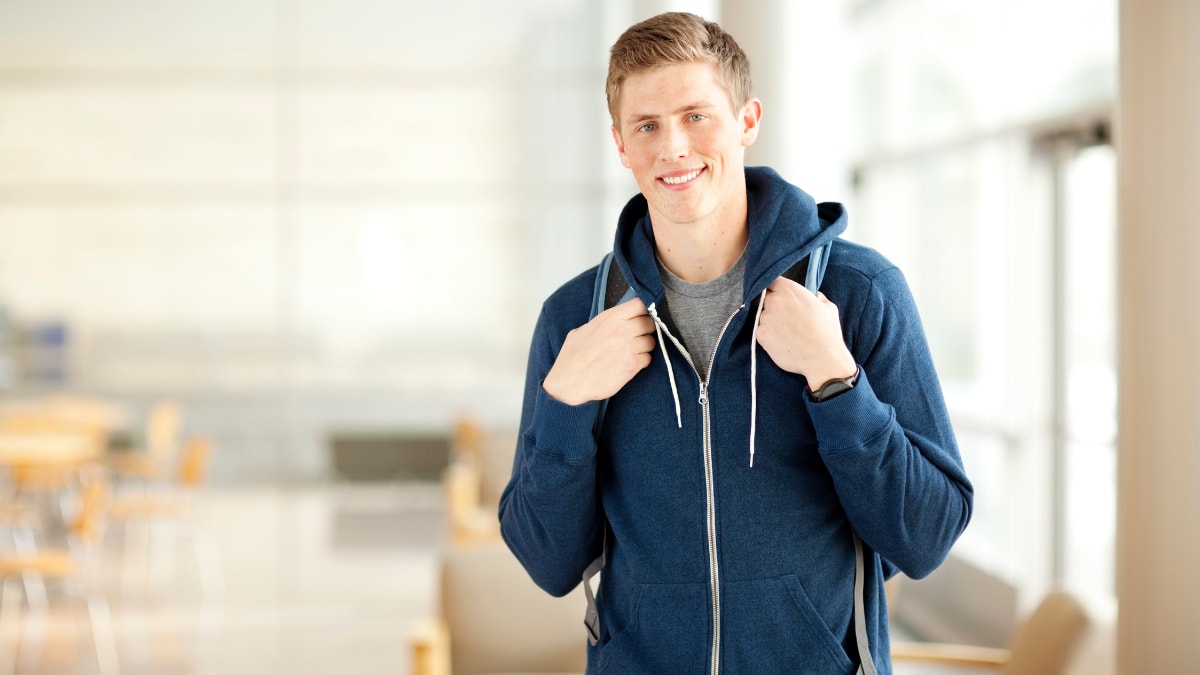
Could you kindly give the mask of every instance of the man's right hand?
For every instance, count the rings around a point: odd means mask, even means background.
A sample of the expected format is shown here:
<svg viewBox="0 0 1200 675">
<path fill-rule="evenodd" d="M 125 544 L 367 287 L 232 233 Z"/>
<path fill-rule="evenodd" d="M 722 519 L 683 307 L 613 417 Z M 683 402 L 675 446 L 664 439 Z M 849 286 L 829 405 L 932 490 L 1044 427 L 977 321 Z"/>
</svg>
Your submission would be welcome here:
<svg viewBox="0 0 1200 675">
<path fill-rule="evenodd" d="M 563 403 L 577 405 L 590 401 L 606 399 L 617 392 L 651 361 L 650 354 L 656 345 L 654 321 L 647 313 L 644 303 L 637 297 L 602 312 L 586 324 L 570 331 L 556 360 L 543 382 L 543 387 L 550 396 Z"/>
</svg>

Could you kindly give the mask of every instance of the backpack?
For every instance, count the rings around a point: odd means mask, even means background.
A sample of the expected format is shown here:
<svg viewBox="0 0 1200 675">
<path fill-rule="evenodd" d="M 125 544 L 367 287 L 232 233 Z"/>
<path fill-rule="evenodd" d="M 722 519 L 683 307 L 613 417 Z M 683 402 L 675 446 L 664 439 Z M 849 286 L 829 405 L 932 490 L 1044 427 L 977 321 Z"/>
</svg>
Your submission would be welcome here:
<svg viewBox="0 0 1200 675">
<path fill-rule="evenodd" d="M 610 250 L 602 259 L 597 270 L 589 320 L 605 310 L 633 298 L 635 294 L 624 278 L 619 266 L 613 264 L 613 254 Z M 864 595 L 865 577 L 863 545 L 858 535 L 854 532 L 855 570 L 853 619 L 860 662 L 859 675 L 876 675 L 867 637 Z M 816 293 L 823 278 L 832 244 L 832 240 L 817 248 L 782 275 L 797 282 L 803 279 L 803 285 L 811 292 Z M 607 527 L 601 553 L 585 570 L 582 576 L 587 605 L 584 622 L 591 646 L 597 645 L 600 637 L 600 627 L 598 609 L 590 580 L 606 565 Z M 600 402 L 595 428 L 597 436 L 603 424 L 607 403 L 606 399 Z"/>
<path fill-rule="evenodd" d="M 634 294 L 632 288 L 628 286 L 619 266 L 613 266 L 613 254 L 610 250 L 601 260 L 596 276 L 589 320 L 605 310 L 632 298 Z M 802 279 L 805 287 L 813 293 L 817 292 L 826 269 L 832 242 L 828 242 L 816 249 L 782 275 L 797 282 Z"/>
</svg>

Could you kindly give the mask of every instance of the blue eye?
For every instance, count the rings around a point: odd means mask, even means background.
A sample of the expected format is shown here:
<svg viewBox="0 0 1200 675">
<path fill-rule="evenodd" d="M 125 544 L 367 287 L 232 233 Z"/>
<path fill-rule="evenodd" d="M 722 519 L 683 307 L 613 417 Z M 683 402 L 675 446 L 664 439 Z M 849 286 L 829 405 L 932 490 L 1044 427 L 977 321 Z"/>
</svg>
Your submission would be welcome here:
<svg viewBox="0 0 1200 675">
<path fill-rule="evenodd" d="M 651 123 L 647 123 L 637 128 L 639 132 L 646 132 L 654 130 L 655 125 Z"/>
<path fill-rule="evenodd" d="M 705 119 L 705 115 L 696 113 L 689 116 L 689 120 L 694 121 L 700 121 Z"/>
</svg>

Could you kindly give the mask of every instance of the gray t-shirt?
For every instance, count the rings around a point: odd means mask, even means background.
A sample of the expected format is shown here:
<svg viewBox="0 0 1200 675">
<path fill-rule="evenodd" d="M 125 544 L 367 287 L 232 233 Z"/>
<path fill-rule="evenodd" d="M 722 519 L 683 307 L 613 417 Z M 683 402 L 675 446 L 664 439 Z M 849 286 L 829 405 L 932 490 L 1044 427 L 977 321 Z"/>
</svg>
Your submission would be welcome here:
<svg viewBox="0 0 1200 675">
<path fill-rule="evenodd" d="M 658 260 L 658 266 L 665 289 L 670 315 L 680 334 L 679 338 L 687 349 L 697 370 L 702 378 L 707 379 L 709 366 L 719 334 L 729 319 L 742 305 L 743 283 L 746 265 L 744 250 L 736 263 L 720 277 L 711 281 L 697 284 L 688 282 L 674 275 Z"/>
</svg>

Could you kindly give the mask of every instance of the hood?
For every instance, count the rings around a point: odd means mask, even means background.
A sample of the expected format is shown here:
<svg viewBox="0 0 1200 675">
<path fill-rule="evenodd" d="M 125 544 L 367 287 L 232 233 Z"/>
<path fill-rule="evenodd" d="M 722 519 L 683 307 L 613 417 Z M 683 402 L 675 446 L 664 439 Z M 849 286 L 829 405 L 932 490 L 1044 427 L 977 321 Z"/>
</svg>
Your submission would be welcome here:
<svg viewBox="0 0 1200 675">
<path fill-rule="evenodd" d="M 847 219 L 844 206 L 834 203 L 816 204 L 811 196 L 782 179 L 774 170 L 764 167 L 747 167 L 745 171 L 748 213 L 747 267 L 744 280 L 742 307 L 746 307 L 754 297 L 765 294 L 770 284 L 818 248 L 836 238 L 846 227 Z M 656 262 L 656 246 L 646 199 L 640 193 L 628 202 L 619 219 L 614 248 L 614 259 L 629 286 L 642 299 L 655 323 L 658 344 L 665 362 L 678 425 L 682 427 L 680 398 L 666 343 L 668 338 L 690 362 L 686 349 L 671 332 L 656 308 L 666 294 Z M 760 301 L 754 316 L 750 360 L 750 411 L 749 462 L 753 468 L 756 443 L 757 401 L 757 356 L 756 335 L 762 306 Z M 817 281 L 823 276 L 827 258 L 818 256 Z"/>
<path fill-rule="evenodd" d="M 845 207 L 836 203 L 817 204 L 810 195 L 785 180 L 769 167 L 746 167 L 749 237 L 746 251 L 747 267 L 743 291 L 744 303 L 759 294 L 772 282 L 816 248 L 834 239 L 847 227 Z M 639 193 L 629 201 L 620 215 L 614 245 L 614 258 L 626 280 L 647 305 L 661 301 L 665 292 L 656 263 L 656 247 L 646 199 Z"/>
</svg>

